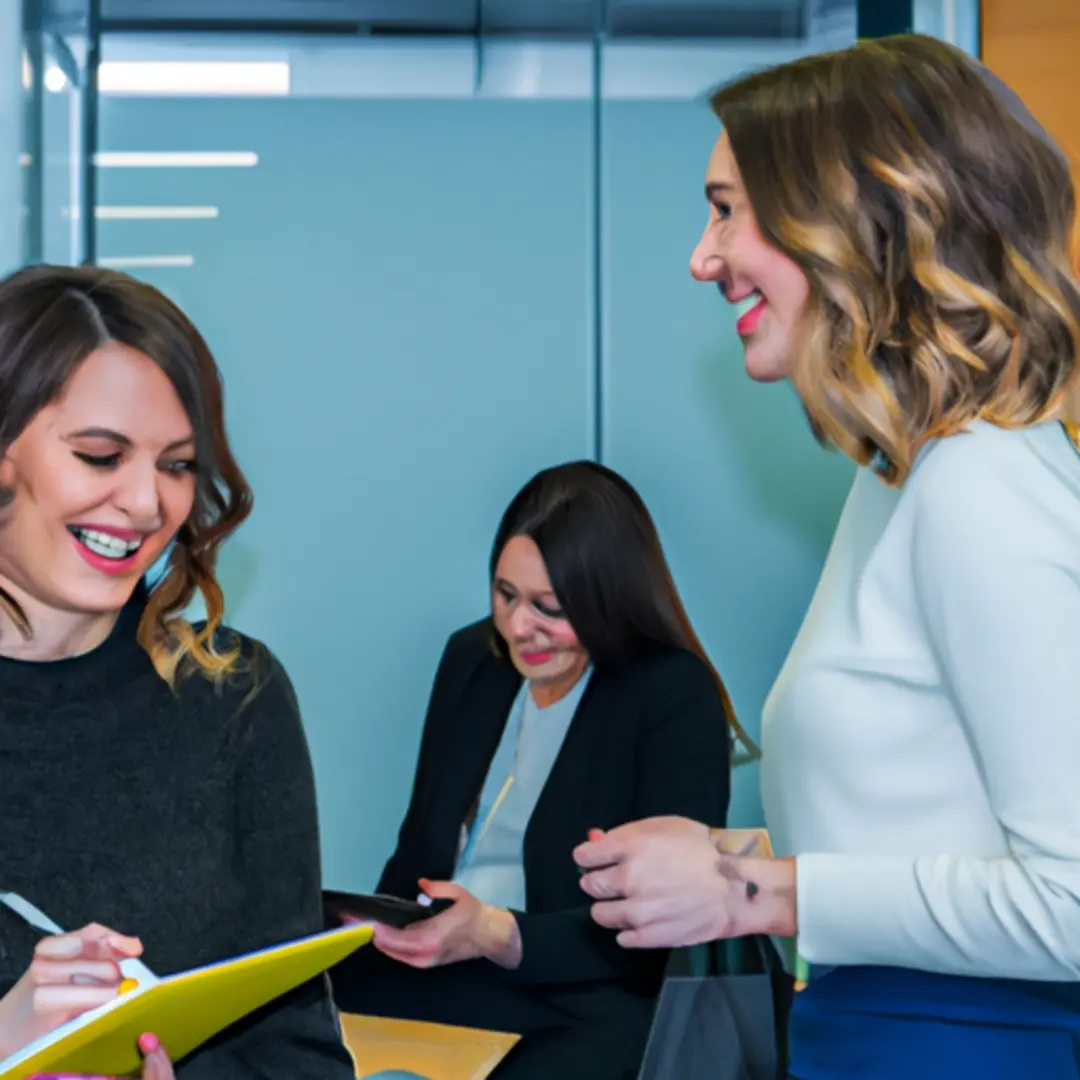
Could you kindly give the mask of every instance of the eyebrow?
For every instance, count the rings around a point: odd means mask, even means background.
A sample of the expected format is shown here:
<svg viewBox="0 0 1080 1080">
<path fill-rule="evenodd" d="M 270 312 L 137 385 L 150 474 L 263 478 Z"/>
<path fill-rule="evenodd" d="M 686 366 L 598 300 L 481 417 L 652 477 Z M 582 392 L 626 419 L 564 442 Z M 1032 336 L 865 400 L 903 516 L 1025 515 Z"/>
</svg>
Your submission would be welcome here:
<svg viewBox="0 0 1080 1080">
<path fill-rule="evenodd" d="M 90 427 L 72 433 L 66 437 L 67 439 L 90 438 L 99 438 L 106 439 L 128 448 L 133 445 L 131 440 L 125 435 L 108 428 L 98 427 Z M 194 443 L 194 435 L 190 435 L 174 441 L 164 448 L 166 453 Z"/>
<path fill-rule="evenodd" d="M 734 184 L 728 181 L 712 181 L 705 184 L 705 196 L 708 201 L 712 201 L 719 195 L 734 192 L 736 189 Z"/>
</svg>

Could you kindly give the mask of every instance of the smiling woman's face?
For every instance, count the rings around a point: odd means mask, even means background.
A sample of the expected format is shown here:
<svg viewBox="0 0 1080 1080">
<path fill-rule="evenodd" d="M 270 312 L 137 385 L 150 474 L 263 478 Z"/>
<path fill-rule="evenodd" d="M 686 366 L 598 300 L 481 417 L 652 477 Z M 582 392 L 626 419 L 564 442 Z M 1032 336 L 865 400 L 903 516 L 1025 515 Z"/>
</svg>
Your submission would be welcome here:
<svg viewBox="0 0 1080 1080">
<path fill-rule="evenodd" d="M 507 542 L 498 559 L 493 582 L 493 616 L 496 629 L 507 645 L 512 663 L 524 677 L 535 682 L 559 683 L 576 681 L 588 664 L 588 657 L 553 590 L 544 559 L 535 542 L 529 536 L 514 536 Z"/>
<path fill-rule="evenodd" d="M 86 615 L 114 612 L 122 608 L 149 567 L 158 559 L 191 512 L 195 496 L 193 427 L 168 376 L 147 355 L 112 341 L 94 351 L 78 367 L 58 398 L 40 410 L 9 448 L 0 466 L 0 481 L 13 495 L 10 505 L 0 512 L 0 582 L 20 604 Z"/>
<path fill-rule="evenodd" d="M 746 369 L 751 378 L 766 383 L 790 376 L 797 327 L 810 290 L 807 278 L 798 265 L 766 241 L 761 234 L 726 132 L 722 132 L 710 156 L 705 185 L 710 208 L 707 226 L 691 258 L 691 271 L 696 280 L 716 283 L 724 297 L 735 306 L 738 319 L 736 328 L 743 343 Z"/>
</svg>

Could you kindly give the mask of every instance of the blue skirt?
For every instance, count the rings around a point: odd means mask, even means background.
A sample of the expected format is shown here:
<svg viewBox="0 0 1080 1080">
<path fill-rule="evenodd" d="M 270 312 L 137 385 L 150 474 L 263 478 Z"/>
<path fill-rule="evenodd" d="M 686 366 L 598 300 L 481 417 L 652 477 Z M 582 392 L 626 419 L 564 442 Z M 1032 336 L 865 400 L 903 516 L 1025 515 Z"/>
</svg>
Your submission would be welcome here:
<svg viewBox="0 0 1080 1080">
<path fill-rule="evenodd" d="M 1080 1080 L 1080 986 L 945 976 L 893 968 L 856 967 L 836 969 L 812 980 L 807 988 L 795 995 L 790 1022 L 789 1077 L 793 1080 L 954 1080 L 964 1077 L 990 1080 Z"/>
</svg>

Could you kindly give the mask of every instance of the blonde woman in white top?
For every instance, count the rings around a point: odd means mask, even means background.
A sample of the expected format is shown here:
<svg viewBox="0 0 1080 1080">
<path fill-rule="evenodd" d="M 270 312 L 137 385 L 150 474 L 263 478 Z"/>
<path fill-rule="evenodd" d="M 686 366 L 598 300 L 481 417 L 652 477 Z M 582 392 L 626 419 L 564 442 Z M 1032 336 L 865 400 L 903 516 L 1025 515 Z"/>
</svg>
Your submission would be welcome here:
<svg viewBox="0 0 1080 1080">
<path fill-rule="evenodd" d="M 724 856 L 706 825 L 675 818 L 638 822 L 596 837 L 575 851 L 598 923 L 621 929 L 625 947 L 671 946 L 760 932 L 795 938 L 812 978 L 795 1000 L 791 1025 L 791 1075 L 799 1080 L 943 1080 L 960 1075 L 1057 1080 L 1080 1077 L 1080 454 L 1069 436 L 1080 340 L 1080 291 L 1068 254 L 1076 203 L 1068 165 L 1015 98 L 964 53 L 931 39 L 904 35 L 802 60 L 739 80 L 712 99 L 723 128 L 707 168 L 708 224 L 691 269 L 736 305 L 748 374 L 758 381 L 791 379 L 818 434 L 861 465 L 807 618 L 766 705 L 761 792 L 777 858 Z"/>
</svg>

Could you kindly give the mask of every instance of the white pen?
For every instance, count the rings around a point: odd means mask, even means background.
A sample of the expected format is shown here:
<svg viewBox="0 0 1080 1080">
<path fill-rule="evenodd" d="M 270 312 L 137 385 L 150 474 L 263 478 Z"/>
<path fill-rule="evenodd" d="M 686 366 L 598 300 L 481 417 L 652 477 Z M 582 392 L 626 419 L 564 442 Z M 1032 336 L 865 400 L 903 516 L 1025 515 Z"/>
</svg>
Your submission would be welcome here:
<svg viewBox="0 0 1080 1080">
<path fill-rule="evenodd" d="M 0 892 L 0 902 L 22 918 L 27 924 L 43 933 L 51 935 L 62 935 L 66 932 L 43 912 L 20 895 L 10 892 Z M 124 978 L 124 982 L 121 986 L 121 992 L 132 987 L 124 984 L 149 985 L 159 981 L 157 976 L 138 958 L 128 958 L 118 962 L 119 969 Z"/>
</svg>

